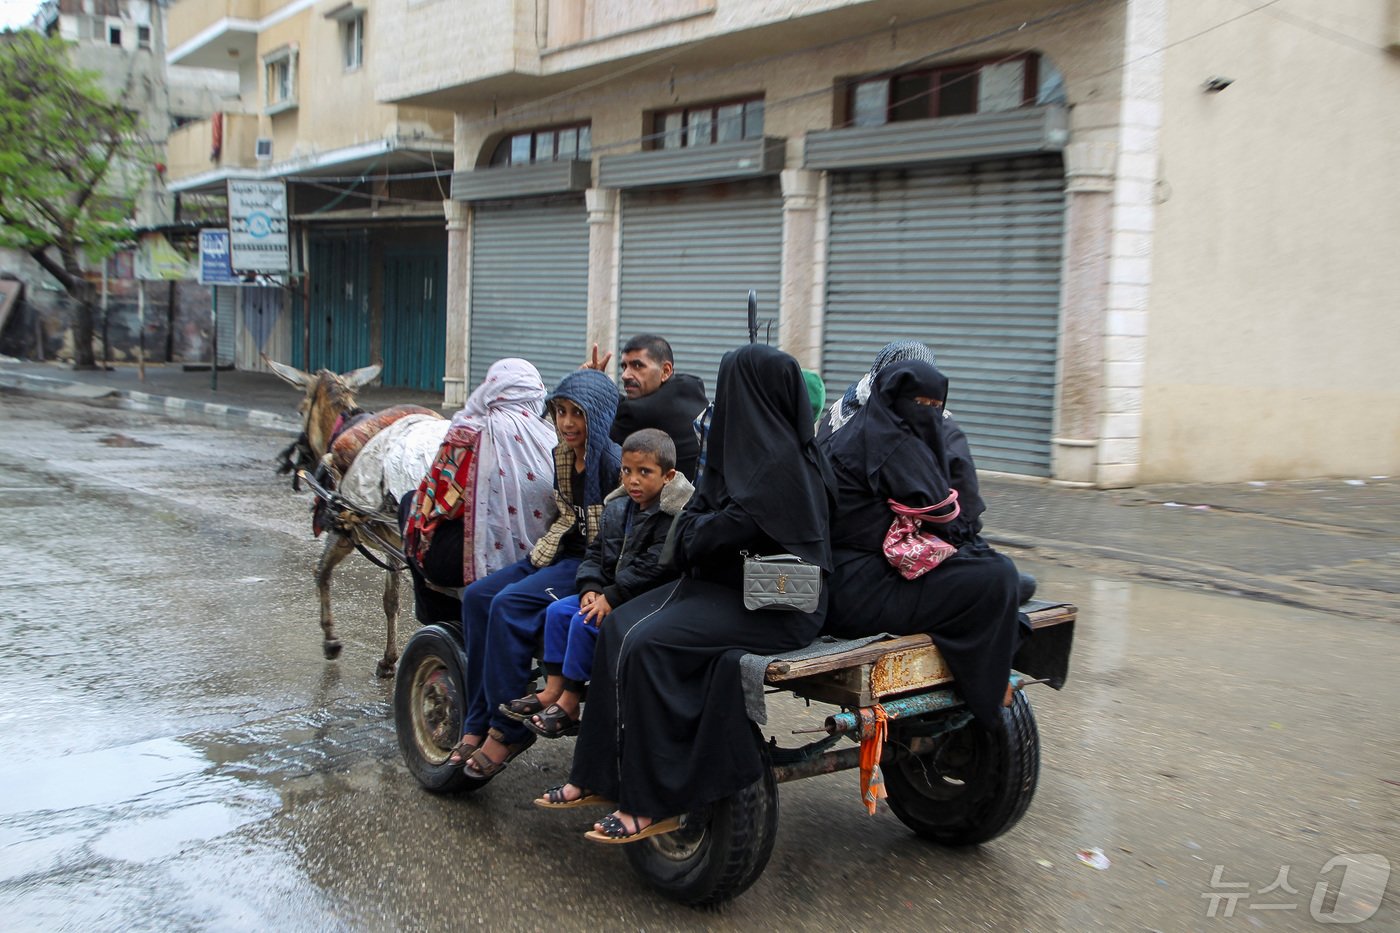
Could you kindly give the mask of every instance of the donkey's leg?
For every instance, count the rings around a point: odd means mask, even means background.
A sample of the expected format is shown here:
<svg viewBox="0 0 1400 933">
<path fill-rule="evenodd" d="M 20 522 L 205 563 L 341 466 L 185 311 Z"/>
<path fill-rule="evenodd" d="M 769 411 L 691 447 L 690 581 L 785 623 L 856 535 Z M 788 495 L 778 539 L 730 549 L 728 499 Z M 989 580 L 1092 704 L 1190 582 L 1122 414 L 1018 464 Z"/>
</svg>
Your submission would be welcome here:
<svg viewBox="0 0 1400 933">
<path fill-rule="evenodd" d="M 335 633 L 330 601 L 330 583 L 333 570 L 353 549 L 353 544 L 347 536 L 336 530 L 328 530 L 325 544 L 317 565 L 315 576 L 320 608 L 320 624 L 323 631 L 323 652 L 326 659 L 336 659 L 341 653 L 342 645 Z"/>
<path fill-rule="evenodd" d="M 399 609 L 400 572 L 386 571 L 383 598 L 383 605 L 386 618 L 386 627 L 387 631 L 385 653 L 382 659 L 378 662 L 376 672 L 380 678 L 393 677 L 398 656 L 397 637 L 396 632 Z"/>
</svg>

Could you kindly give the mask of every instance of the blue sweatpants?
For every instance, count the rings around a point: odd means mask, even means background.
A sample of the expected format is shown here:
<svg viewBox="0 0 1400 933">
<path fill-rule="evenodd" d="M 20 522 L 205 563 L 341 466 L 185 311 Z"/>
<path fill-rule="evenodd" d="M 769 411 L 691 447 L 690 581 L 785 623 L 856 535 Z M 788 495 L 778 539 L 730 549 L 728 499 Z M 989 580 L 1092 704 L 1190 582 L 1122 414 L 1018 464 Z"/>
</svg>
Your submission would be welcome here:
<svg viewBox="0 0 1400 933">
<path fill-rule="evenodd" d="M 540 644 L 547 605 L 574 591 L 579 558 L 562 559 L 547 567 L 536 569 L 527 558 L 478 580 L 466 588 L 462 601 L 462 623 L 467 652 L 465 677 L 467 702 L 462 734 L 484 735 L 490 725 L 504 733 L 507 745 L 522 740 L 528 731 L 523 725 L 499 714 L 498 705 L 521 696 L 529 683 L 535 653 Z"/>
<path fill-rule="evenodd" d="M 592 664 L 598 627 L 585 621 L 585 615 L 579 608 L 580 597 L 573 596 L 551 604 L 546 610 L 543 661 L 552 665 L 561 665 L 563 678 L 584 683 L 591 679 Z"/>
</svg>

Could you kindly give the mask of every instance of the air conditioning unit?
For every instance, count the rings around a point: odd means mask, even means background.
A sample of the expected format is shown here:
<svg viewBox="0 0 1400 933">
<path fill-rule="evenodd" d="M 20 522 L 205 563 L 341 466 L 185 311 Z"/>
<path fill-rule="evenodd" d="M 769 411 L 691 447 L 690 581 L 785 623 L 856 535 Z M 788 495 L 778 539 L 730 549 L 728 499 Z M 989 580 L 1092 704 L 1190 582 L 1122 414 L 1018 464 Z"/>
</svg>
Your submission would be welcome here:
<svg viewBox="0 0 1400 933">
<path fill-rule="evenodd" d="M 271 161 L 272 157 L 272 148 L 273 140 L 270 138 L 257 138 L 255 144 L 255 156 L 258 161 Z"/>
</svg>

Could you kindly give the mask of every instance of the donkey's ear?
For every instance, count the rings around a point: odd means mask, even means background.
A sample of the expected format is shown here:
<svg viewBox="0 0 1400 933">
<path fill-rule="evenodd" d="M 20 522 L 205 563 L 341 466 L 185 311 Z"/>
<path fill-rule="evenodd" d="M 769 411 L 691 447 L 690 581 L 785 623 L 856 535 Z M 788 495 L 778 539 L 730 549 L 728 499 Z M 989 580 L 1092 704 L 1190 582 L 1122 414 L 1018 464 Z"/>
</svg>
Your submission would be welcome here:
<svg viewBox="0 0 1400 933">
<path fill-rule="evenodd" d="M 315 381 L 315 377 L 296 368 L 270 359 L 264 354 L 263 359 L 275 374 L 291 385 L 304 389 Z"/>
<path fill-rule="evenodd" d="M 379 376 L 383 365 L 375 364 L 370 366 L 359 368 L 340 375 L 341 380 L 351 388 L 357 389 L 369 383 Z"/>
</svg>

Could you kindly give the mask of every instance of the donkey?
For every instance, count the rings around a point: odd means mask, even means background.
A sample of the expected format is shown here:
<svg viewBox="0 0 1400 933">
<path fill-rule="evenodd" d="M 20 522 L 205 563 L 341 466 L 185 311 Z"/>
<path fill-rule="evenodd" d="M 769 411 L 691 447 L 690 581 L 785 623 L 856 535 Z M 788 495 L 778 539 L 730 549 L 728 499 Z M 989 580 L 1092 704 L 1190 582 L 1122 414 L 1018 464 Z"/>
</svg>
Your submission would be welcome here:
<svg viewBox="0 0 1400 933">
<path fill-rule="evenodd" d="M 392 677 L 398 657 L 397 634 L 400 577 L 403 567 L 394 553 L 403 549 L 396 511 L 397 497 L 415 486 L 431 464 L 449 424 L 440 414 L 415 406 L 399 406 L 374 414 L 366 414 L 355 405 L 355 392 L 378 376 L 382 367 L 374 365 L 339 374 L 323 369 L 313 374 L 264 358 L 276 375 L 305 392 L 299 407 L 303 425 L 302 435 L 282 453 L 283 464 L 279 472 L 296 471 L 293 488 L 299 488 L 300 470 L 318 474 L 324 487 L 334 489 L 345 481 L 346 495 L 327 500 L 320 497 L 313 511 L 313 533 L 327 535 L 315 571 L 325 658 L 337 659 L 343 646 L 336 636 L 330 601 L 330 583 L 333 570 L 354 548 L 385 569 L 383 605 L 387 626 L 385 652 L 375 667 L 378 677 Z M 382 562 L 371 550 L 386 556 Z M 385 430 L 396 423 L 401 430 Z"/>
</svg>

